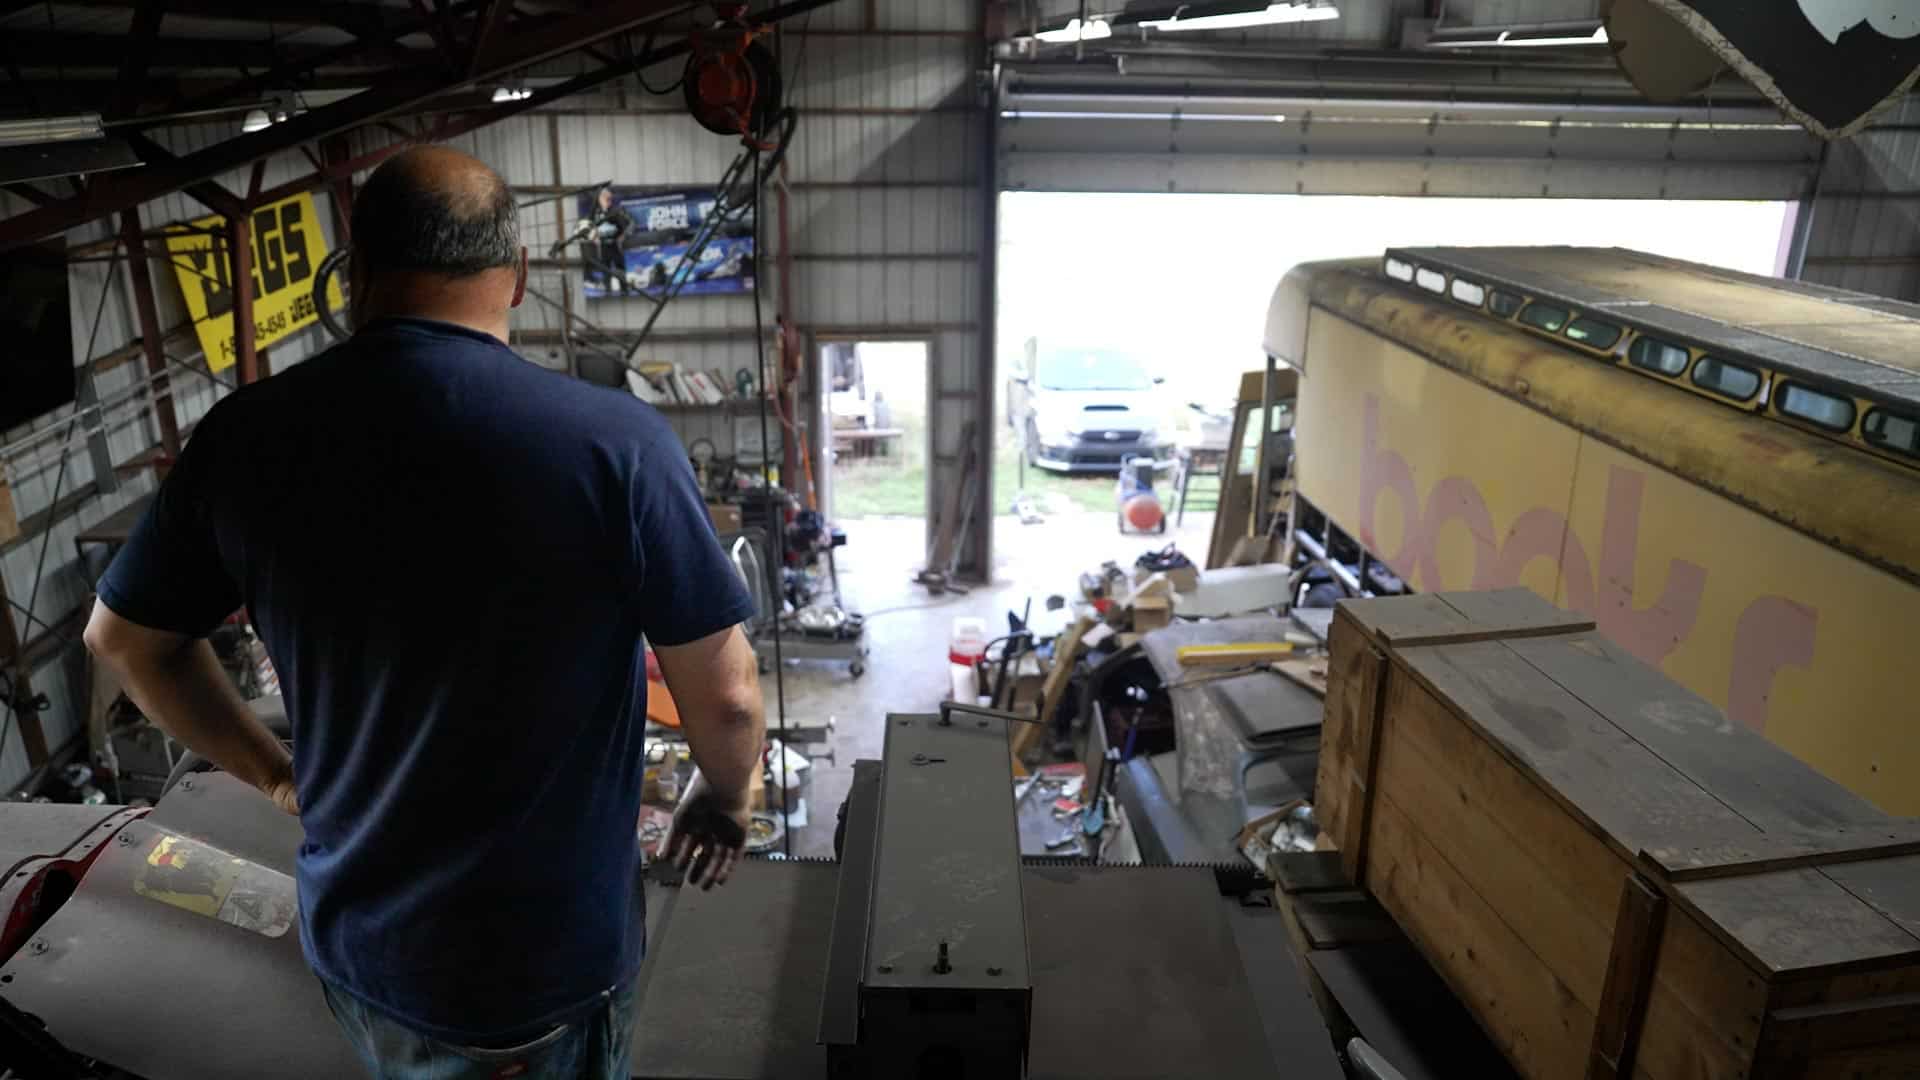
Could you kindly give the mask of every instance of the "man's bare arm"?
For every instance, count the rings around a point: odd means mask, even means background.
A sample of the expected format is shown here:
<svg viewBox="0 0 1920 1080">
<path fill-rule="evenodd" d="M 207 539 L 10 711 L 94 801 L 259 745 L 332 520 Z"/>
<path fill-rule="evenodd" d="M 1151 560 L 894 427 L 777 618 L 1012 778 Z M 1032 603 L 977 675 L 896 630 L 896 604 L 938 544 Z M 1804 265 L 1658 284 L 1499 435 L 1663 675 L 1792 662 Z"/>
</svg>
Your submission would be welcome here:
<svg viewBox="0 0 1920 1080">
<path fill-rule="evenodd" d="M 755 656 L 740 626 L 735 626 L 681 646 L 654 646 L 662 673 L 682 719 L 682 729 L 694 760 L 716 794 L 725 799 L 737 798 L 744 807 L 753 773 L 759 769 L 765 733 L 764 712 Z"/>
<path fill-rule="evenodd" d="M 276 736 L 254 715 L 227 677 L 210 645 L 205 640 L 145 627 L 123 618 L 97 600 L 83 637 L 90 652 L 116 676 L 132 700 L 153 723 L 223 769 L 269 795 L 283 810 L 297 814 L 291 755 Z"/>
<path fill-rule="evenodd" d="M 750 781 L 759 764 L 764 737 L 764 712 L 753 651 L 740 627 L 734 626 L 690 643 L 654 648 L 669 690 L 673 694 L 691 754 L 700 772 L 679 803 L 662 855 L 689 871 L 689 881 L 706 889 L 725 882 L 743 850 L 749 818 Z"/>
</svg>

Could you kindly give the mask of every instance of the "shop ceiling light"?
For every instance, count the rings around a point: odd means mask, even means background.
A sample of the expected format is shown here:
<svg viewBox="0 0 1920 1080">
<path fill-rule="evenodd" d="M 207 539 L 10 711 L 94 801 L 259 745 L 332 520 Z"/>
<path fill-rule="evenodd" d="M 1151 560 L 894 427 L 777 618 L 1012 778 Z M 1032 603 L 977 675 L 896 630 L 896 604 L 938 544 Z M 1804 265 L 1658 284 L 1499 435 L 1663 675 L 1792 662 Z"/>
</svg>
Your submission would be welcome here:
<svg viewBox="0 0 1920 1080">
<path fill-rule="evenodd" d="M 1063 28 L 1041 32 L 1034 35 L 1037 40 L 1049 43 L 1070 43 L 1105 39 L 1113 36 L 1110 23 L 1102 19 L 1090 19 L 1083 25 L 1081 19 L 1075 17 Z"/>
<path fill-rule="evenodd" d="M 1139 26 L 1163 32 L 1237 29 L 1257 26 L 1339 19 L 1338 7 L 1327 5 L 1316 6 L 1303 3 L 1275 2 L 1264 8 L 1241 12 L 1185 17 L 1176 14 L 1173 18 L 1142 21 Z"/>
<path fill-rule="evenodd" d="M 241 126 L 242 133 L 252 133 L 264 130 L 273 124 L 272 116 L 263 108 L 253 108 L 248 111 L 243 118 Z"/>
<path fill-rule="evenodd" d="M 1609 42 L 1605 26 L 1596 21 L 1570 24 L 1565 23 L 1528 26 L 1495 26 L 1436 28 L 1424 43 L 1428 48 L 1552 47 L 1606 46 Z"/>
<path fill-rule="evenodd" d="M 0 121 L 0 146 L 10 146 L 102 138 L 104 133 L 100 115 L 96 113 L 65 116 L 16 119 Z"/>
</svg>

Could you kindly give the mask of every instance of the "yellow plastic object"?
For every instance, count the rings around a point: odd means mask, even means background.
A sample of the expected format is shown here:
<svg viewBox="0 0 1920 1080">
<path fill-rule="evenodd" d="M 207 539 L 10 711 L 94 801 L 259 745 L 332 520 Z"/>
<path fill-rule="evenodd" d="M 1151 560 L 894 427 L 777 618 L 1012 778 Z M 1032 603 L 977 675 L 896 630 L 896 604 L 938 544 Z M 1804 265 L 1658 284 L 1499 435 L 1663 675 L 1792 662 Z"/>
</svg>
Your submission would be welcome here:
<svg viewBox="0 0 1920 1080">
<path fill-rule="evenodd" d="M 1253 665 L 1285 658 L 1293 653 L 1295 646 L 1288 641 L 1218 644 L 1201 644 L 1182 646 L 1176 650 L 1176 656 L 1181 666 L 1234 666 Z"/>
</svg>

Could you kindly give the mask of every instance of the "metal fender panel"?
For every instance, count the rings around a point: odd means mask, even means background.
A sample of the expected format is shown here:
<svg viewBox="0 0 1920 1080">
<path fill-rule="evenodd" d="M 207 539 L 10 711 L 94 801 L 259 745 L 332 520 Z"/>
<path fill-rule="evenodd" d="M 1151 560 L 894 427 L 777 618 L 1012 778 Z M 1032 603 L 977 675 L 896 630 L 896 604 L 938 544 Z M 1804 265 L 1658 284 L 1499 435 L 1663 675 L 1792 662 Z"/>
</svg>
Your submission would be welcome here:
<svg viewBox="0 0 1920 1080">
<path fill-rule="evenodd" d="M 148 818 L 126 825 L 100 855 L 70 900 L 0 971 L 0 989 L 13 1005 L 40 1018 L 67 1048 L 153 1080 L 254 1080 L 260 1077 L 337 1078 L 361 1075 L 361 1066 L 330 1015 L 317 981 L 304 961 L 295 925 L 291 861 L 301 835 L 298 824 L 253 790 L 225 775 L 209 774 L 168 795 Z"/>
</svg>

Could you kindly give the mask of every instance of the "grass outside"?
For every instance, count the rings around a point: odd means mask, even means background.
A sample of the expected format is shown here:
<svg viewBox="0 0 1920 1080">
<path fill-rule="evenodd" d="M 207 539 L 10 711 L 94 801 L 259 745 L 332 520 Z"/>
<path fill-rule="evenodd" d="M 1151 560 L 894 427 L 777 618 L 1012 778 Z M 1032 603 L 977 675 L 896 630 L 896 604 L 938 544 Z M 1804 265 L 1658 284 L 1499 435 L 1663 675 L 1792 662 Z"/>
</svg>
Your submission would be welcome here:
<svg viewBox="0 0 1920 1080">
<path fill-rule="evenodd" d="M 845 457 L 833 469 L 833 510 L 836 520 L 878 516 L 925 516 L 928 512 L 924 417 L 902 416 L 895 421 L 906 433 L 893 447 L 893 457 L 864 459 Z M 1025 470 L 1025 490 L 1035 495 L 1043 512 L 1113 511 L 1115 479 L 1111 474 L 1065 476 L 1031 468 Z M 1008 427 L 998 427 L 994 457 L 995 513 L 1007 513 L 1021 487 L 1019 438 Z"/>
</svg>

